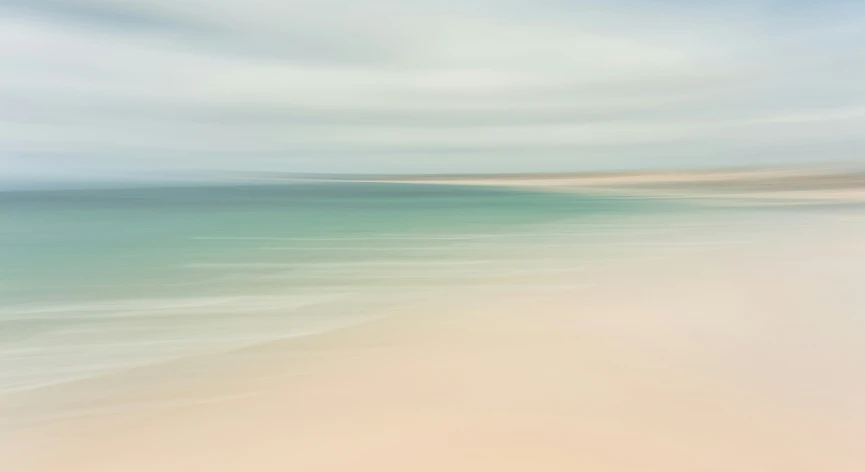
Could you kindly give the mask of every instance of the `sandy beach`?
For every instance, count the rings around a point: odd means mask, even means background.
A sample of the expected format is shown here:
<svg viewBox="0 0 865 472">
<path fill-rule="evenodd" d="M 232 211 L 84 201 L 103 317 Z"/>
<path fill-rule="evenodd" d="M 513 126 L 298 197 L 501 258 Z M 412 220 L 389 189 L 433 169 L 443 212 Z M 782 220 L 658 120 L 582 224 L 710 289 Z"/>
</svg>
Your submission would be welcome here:
<svg viewBox="0 0 865 472">
<path fill-rule="evenodd" d="M 464 185 L 513 188 L 549 192 L 567 192 L 648 198 L 682 199 L 720 205 L 782 205 L 860 203 L 865 201 L 865 178 L 861 172 L 834 168 L 775 167 L 771 168 L 749 168 L 714 170 L 646 171 L 581 173 L 426 175 L 385 176 L 347 179 L 358 182 L 384 182 L 435 185 Z M 326 177 L 304 177 L 296 180 L 317 180 L 328 181 Z"/>
<path fill-rule="evenodd" d="M 861 343 L 863 296 L 856 284 L 865 273 L 862 223 L 854 213 L 802 218 L 757 242 L 617 267 L 595 273 L 593 285 L 577 293 L 528 297 L 512 295 L 446 300 L 358 327 L 293 341 L 282 347 L 297 354 L 301 365 L 278 376 L 287 365 L 273 365 L 276 376 L 255 386 L 255 393 L 209 402 L 55 422 L 17 432 L 4 440 L 4 470 L 19 472 L 256 471 L 340 472 L 345 471 L 563 471 L 624 472 L 651 471 L 861 471 L 865 464 L 860 442 L 865 432 L 865 379 L 861 368 L 865 353 Z"/>
<path fill-rule="evenodd" d="M 0 0 L 0 472 L 865 472 L 865 1 L 696 2 L 644 0 L 614 1 Z"/>
</svg>

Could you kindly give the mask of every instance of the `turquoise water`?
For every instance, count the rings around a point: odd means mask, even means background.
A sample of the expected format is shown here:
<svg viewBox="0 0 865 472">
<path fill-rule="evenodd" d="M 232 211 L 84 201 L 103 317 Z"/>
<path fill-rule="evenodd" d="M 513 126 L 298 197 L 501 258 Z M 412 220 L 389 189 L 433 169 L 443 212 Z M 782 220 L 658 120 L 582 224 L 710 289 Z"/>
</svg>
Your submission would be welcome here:
<svg viewBox="0 0 865 472">
<path fill-rule="evenodd" d="M 457 293 L 471 287 L 500 286 L 531 287 L 524 280 L 541 277 L 548 288 L 568 284 L 581 259 L 598 250 L 580 242 L 606 224 L 657 209 L 657 204 L 621 199 L 463 187 L 347 183 L 251 186 L 0 192 L 0 327 L 0 391 L 21 391 L 78 380 L 191 355 L 223 351 L 279 339 L 335 329 L 379 316 L 396 303 Z"/>
</svg>

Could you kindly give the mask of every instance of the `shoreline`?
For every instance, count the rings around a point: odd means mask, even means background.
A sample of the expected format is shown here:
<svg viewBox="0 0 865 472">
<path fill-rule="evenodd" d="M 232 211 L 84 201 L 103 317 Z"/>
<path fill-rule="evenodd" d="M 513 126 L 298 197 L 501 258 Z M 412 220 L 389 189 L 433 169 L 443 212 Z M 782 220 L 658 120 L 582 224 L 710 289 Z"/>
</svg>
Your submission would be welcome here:
<svg viewBox="0 0 865 472">
<path fill-rule="evenodd" d="M 857 443 L 865 410 L 860 400 L 865 389 L 854 376 L 862 353 L 853 316 L 862 305 L 855 286 L 865 258 L 857 243 L 864 232 L 860 222 L 830 218 L 825 228 L 778 231 L 779 240 L 670 259 L 596 275 L 597 285 L 576 295 L 447 301 L 379 322 L 292 341 L 293 364 L 305 368 L 302 374 L 264 382 L 270 389 L 251 396 L 155 411 L 131 412 L 32 428 L 10 441 L 5 457 L 15 472 L 251 470 L 260 471 L 525 471 L 589 470 L 627 472 L 654 469 L 687 472 L 714 467 L 786 471 L 859 470 L 865 463 Z"/>
</svg>

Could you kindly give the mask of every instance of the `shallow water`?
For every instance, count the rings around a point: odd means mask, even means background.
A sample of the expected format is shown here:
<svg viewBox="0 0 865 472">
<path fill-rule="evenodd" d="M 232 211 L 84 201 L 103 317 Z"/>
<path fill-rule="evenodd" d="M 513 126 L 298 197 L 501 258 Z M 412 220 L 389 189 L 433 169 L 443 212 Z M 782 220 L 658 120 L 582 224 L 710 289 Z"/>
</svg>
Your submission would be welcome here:
<svg viewBox="0 0 865 472">
<path fill-rule="evenodd" d="M 578 271 L 581 254 L 589 248 L 578 239 L 621 230 L 603 224 L 658 210 L 664 205 L 629 200 L 471 188 L 375 184 L 304 184 L 300 185 L 77 190 L 1 193 L 0 200 L 0 249 L 4 258 L 0 285 L 0 391 L 19 391 L 91 377 L 132 367 L 334 329 L 374 317 L 392 303 L 478 286 L 516 284 L 515 277 L 555 275 Z M 539 256 L 555 250 L 556 258 Z"/>
</svg>

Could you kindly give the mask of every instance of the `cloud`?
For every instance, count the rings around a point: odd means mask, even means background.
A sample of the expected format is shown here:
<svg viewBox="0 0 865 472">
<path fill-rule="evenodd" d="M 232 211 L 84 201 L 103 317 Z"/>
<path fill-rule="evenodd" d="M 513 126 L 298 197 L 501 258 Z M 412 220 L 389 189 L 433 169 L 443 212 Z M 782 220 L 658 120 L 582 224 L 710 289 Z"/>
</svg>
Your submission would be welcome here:
<svg viewBox="0 0 865 472">
<path fill-rule="evenodd" d="M 423 0 L 352 2 L 341 0 L 299 1 L 265 0 L 0 0 L 0 157 L 6 169 L 50 169 L 64 159 L 63 169 L 181 170 L 234 169 L 369 172 L 512 171 L 758 164 L 862 158 L 865 99 L 865 65 L 860 45 L 865 38 L 865 13 L 851 4 L 766 1 L 717 5 L 634 0 L 607 2 L 514 1 L 434 2 Z"/>
<path fill-rule="evenodd" d="M 69 22 L 98 28 L 121 29 L 135 28 L 145 30 L 153 30 L 165 32 L 175 30 L 182 31 L 192 28 L 194 32 L 199 29 L 169 16 L 120 5 L 86 0 L 1 0 L 0 6 L 12 13 L 36 16 L 43 20 L 61 23 Z"/>
</svg>

